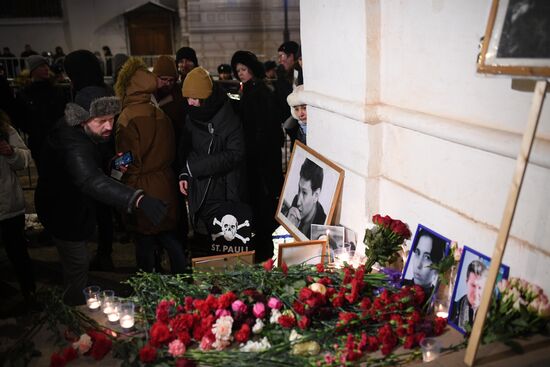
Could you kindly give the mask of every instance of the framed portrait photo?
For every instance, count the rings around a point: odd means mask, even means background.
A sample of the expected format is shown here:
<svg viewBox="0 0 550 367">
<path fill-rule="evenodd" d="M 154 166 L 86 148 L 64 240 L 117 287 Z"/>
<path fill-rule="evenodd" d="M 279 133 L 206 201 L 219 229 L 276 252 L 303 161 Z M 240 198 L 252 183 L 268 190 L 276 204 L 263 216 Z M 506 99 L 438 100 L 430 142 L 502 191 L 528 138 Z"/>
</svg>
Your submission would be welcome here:
<svg viewBox="0 0 550 367">
<path fill-rule="evenodd" d="M 478 252 L 464 245 L 464 249 L 460 261 L 450 306 L 448 323 L 463 334 L 471 328 L 475 319 L 476 313 L 481 301 L 483 290 L 488 273 L 491 259 L 487 256 Z M 502 264 L 499 269 L 497 277 L 497 283 L 502 279 L 507 279 L 509 274 L 509 267 Z M 498 296 L 498 289 L 495 285 L 494 293 Z"/>
<path fill-rule="evenodd" d="M 483 73 L 514 75 L 530 77 L 550 77 L 550 37 L 548 36 L 550 27 L 550 2 L 546 0 L 493 0 L 477 66 L 478 72 Z"/>
<path fill-rule="evenodd" d="M 433 288 L 437 287 L 438 281 L 438 274 L 437 270 L 431 268 L 431 265 L 438 264 L 449 252 L 451 240 L 437 233 L 431 229 L 419 223 L 416 231 L 402 276 L 402 283 L 405 285 L 420 285 L 429 296 L 432 292 Z"/>
<path fill-rule="evenodd" d="M 311 241 L 307 241 L 279 244 L 277 265 L 280 266 L 284 262 L 288 265 L 310 264 L 314 265 L 326 262 L 327 246 L 327 240 L 315 240 Z"/>
<path fill-rule="evenodd" d="M 237 264 L 246 264 L 250 265 L 254 264 L 255 255 L 255 251 L 246 251 L 242 252 L 233 254 L 225 254 L 201 257 L 192 258 L 192 268 L 197 269 L 201 268 L 208 269 L 216 268 L 222 271 Z"/>
<path fill-rule="evenodd" d="M 328 244 L 327 253 L 329 257 L 329 261 L 332 262 L 334 261 L 334 250 L 338 248 L 344 248 L 345 232 L 345 228 L 342 226 L 333 226 L 313 224 L 311 226 L 311 240 L 326 240 L 328 236 Z"/>
<path fill-rule="evenodd" d="M 311 240 L 311 224 L 329 225 L 332 219 L 344 177 L 344 170 L 317 152 L 296 140 L 293 150 L 275 216 L 277 221 L 282 224 L 295 239 L 299 241 Z"/>
</svg>

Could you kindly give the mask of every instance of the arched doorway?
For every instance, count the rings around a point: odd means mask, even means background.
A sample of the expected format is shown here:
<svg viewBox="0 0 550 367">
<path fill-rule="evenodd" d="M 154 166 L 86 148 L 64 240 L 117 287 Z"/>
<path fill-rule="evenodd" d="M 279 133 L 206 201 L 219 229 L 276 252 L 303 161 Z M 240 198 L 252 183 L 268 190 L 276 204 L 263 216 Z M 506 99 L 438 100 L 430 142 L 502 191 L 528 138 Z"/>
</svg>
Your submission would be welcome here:
<svg viewBox="0 0 550 367">
<path fill-rule="evenodd" d="M 125 15 L 129 40 L 130 54 L 135 55 L 150 55 L 173 54 L 174 22 L 175 11 L 156 3 L 149 2 L 137 8 L 126 12 Z"/>
</svg>

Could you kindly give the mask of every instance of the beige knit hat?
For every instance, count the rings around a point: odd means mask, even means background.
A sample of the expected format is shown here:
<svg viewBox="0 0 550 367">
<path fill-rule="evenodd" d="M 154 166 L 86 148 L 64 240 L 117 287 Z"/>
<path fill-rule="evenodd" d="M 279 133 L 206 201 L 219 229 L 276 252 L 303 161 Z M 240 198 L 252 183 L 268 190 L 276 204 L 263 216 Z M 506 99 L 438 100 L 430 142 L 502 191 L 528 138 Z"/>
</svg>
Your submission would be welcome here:
<svg viewBox="0 0 550 367">
<path fill-rule="evenodd" d="M 187 75 L 183 83 L 182 92 L 183 97 L 189 98 L 204 99 L 208 98 L 212 93 L 213 85 L 212 80 L 207 70 L 199 66 L 191 70 Z"/>
<path fill-rule="evenodd" d="M 154 74 L 159 77 L 170 77 L 177 78 L 178 75 L 177 72 L 175 61 L 171 56 L 161 55 L 155 62 L 153 69 Z"/>
</svg>

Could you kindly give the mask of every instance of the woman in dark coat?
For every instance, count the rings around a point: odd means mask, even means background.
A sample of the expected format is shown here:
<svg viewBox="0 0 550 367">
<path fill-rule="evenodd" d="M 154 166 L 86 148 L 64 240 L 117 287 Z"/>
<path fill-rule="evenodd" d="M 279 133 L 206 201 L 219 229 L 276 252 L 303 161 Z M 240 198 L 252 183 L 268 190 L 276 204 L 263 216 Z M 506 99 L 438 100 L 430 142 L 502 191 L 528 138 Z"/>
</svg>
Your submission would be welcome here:
<svg viewBox="0 0 550 367">
<path fill-rule="evenodd" d="M 242 94 L 238 110 L 243 126 L 245 137 L 247 178 L 250 195 L 250 200 L 256 224 L 256 259 L 261 262 L 273 256 L 273 248 L 271 235 L 278 225 L 274 218 L 283 181 L 282 166 L 281 142 L 283 135 L 275 97 L 264 81 L 265 75 L 262 65 L 254 54 L 248 51 L 238 51 L 232 56 L 231 65 L 235 76 L 243 83 Z"/>
</svg>

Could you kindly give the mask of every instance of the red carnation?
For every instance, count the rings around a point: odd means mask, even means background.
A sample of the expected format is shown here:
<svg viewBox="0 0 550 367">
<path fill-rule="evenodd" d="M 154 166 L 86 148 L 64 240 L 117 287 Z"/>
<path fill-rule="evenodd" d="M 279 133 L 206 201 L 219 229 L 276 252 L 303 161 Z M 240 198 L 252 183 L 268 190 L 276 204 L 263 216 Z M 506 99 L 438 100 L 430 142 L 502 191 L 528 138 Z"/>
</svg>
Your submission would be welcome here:
<svg viewBox="0 0 550 367">
<path fill-rule="evenodd" d="M 307 329 L 309 326 L 311 322 L 309 318 L 306 316 L 302 316 L 298 322 L 298 327 L 303 330 Z"/>
<path fill-rule="evenodd" d="M 65 360 L 67 363 L 77 358 L 78 356 L 78 352 L 71 346 L 64 348 L 62 355 Z"/>
<path fill-rule="evenodd" d="M 417 344 L 415 337 L 412 335 L 410 335 L 406 337 L 404 344 L 404 348 L 406 349 L 410 349 L 414 348 Z"/>
<path fill-rule="evenodd" d="M 232 292 L 227 292 L 219 297 L 218 302 L 218 307 L 224 309 L 228 308 L 237 298 L 237 296 Z"/>
<path fill-rule="evenodd" d="M 308 299 L 312 296 L 314 292 L 310 289 L 306 287 L 305 287 L 300 290 L 298 297 L 299 300 L 304 301 Z"/>
<path fill-rule="evenodd" d="M 381 351 L 383 355 L 387 355 L 390 354 L 394 347 L 394 345 L 390 344 L 383 344 L 381 348 Z"/>
<path fill-rule="evenodd" d="M 445 318 L 437 317 L 435 318 L 434 327 L 434 332 L 436 336 L 441 335 L 443 332 L 447 324 L 447 320 Z"/>
<path fill-rule="evenodd" d="M 305 313 L 305 307 L 302 303 L 298 301 L 294 301 L 292 307 L 295 312 L 300 315 L 304 315 Z"/>
<path fill-rule="evenodd" d="M 374 336 L 369 336 L 368 339 L 368 341 L 366 349 L 369 352 L 373 352 L 378 350 L 379 346 L 379 340 Z"/>
<path fill-rule="evenodd" d="M 283 261 L 281 265 L 281 269 L 284 275 L 286 276 L 288 273 L 288 268 L 287 264 Z"/>
<path fill-rule="evenodd" d="M 112 342 L 111 340 L 104 337 L 105 338 L 100 338 L 95 340 L 93 344 L 91 349 L 90 354 L 95 360 L 99 360 L 103 359 L 106 354 L 111 350 L 112 346 Z"/>
<path fill-rule="evenodd" d="M 294 317 L 292 316 L 285 315 L 281 315 L 278 319 L 278 323 L 284 328 L 290 329 L 291 328 L 296 324 L 296 321 Z"/>
<path fill-rule="evenodd" d="M 57 353 L 53 353 L 51 356 L 50 361 L 50 367 L 64 367 L 66 364 L 66 360 L 62 356 Z"/>
<path fill-rule="evenodd" d="M 155 361 L 157 356 L 157 352 L 156 348 L 152 347 L 151 345 L 147 344 L 140 349 L 139 354 L 140 361 L 144 363 L 150 363 Z"/>
<path fill-rule="evenodd" d="M 321 273 L 324 272 L 324 267 L 323 263 L 320 263 L 316 265 L 317 271 L 317 272 Z"/>
<path fill-rule="evenodd" d="M 274 263 L 273 259 L 270 259 L 263 263 L 264 270 L 265 269 L 267 271 L 271 271 L 273 269 Z"/>
<path fill-rule="evenodd" d="M 156 319 L 159 321 L 166 323 L 168 322 L 170 314 L 170 311 L 174 303 L 173 301 L 163 300 L 157 305 L 156 312 Z"/>
<path fill-rule="evenodd" d="M 159 346 L 166 343 L 170 340 L 170 331 L 167 326 L 167 325 L 161 322 L 157 321 L 153 325 L 150 330 L 151 342 L 152 346 Z"/>
<path fill-rule="evenodd" d="M 244 343 L 249 339 L 251 330 L 249 325 L 245 323 L 241 326 L 240 330 L 235 333 L 235 340 L 240 343 Z"/>
<path fill-rule="evenodd" d="M 187 296 L 184 298 L 185 310 L 185 311 L 189 312 L 193 310 L 193 298 L 191 296 Z"/>
<path fill-rule="evenodd" d="M 178 367 L 195 367 L 197 366 L 195 362 L 191 360 L 184 358 L 179 358 L 181 359 L 177 359 L 176 362 L 175 366 Z"/>
<path fill-rule="evenodd" d="M 371 301 L 370 298 L 366 297 L 364 297 L 361 302 L 360 305 L 360 309 L 365 310 L 366 310 L 370 309 L 371 305 Z"/>
<path fill-rule="evenodd" d="M 189 346 L 191 343 L 191 337 L 188 331 L 183 331 L 179 333 L 178 332 L 177 337 L 185 346 Z"/>
</svg>

